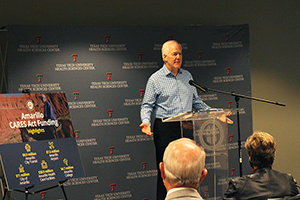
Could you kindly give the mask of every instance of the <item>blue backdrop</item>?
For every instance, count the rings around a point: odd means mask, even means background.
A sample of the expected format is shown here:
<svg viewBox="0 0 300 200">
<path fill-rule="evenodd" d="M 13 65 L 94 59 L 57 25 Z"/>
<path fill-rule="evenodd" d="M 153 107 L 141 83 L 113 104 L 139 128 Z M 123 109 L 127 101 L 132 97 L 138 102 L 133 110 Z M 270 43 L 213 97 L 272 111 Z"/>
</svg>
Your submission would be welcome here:
<svg viewBox="0 0 300 200">
<path fill-rule="evenodd" d="M 86 175 L 85 177 L 71 179 L 65 183 L 67 196 L 71 199 L 75 199 L 79 196 L 87 200 L 128 199 L 155 199 L 155 192 L 157 171 L 155 165 L 153 137 L 149 137 L 142 134 L 139 127 L 140 121 L 139 112 L 147 79 L 154 72 L 163 65 L 160 49 L 162 44 L 169 39 L 177 40 L 183 47 L 183 67 L 191 72 L 196 83 L 206 87 L 251 96 L 250 68 L 249 63 L 249 25 L 217 26 L 181 26 L 177 27 L 121 26 L 34 26 L 11 25 L 8 28 L 8 70 L 9 92 L 14 93 L 21 92 L 25 89 L 29 89 L 33 92 L 65 92 L 67 97 L 78 145 Z M 239 169 L 237 135 L 237 123 L 228 126 L 229 160 L 228 176 L 239 176 Z M 199 93 L 200 97 L 210 106 L 221 108 L 235 107 L 234 97 L 213 92 Z M 242 99 L 239 106 L 244 109 L 240 116 L 242 143 L 252 132 L 252 112 L 250 100 Z M 206 199 L 212 198 L 214 194 L 208 185 L 200 186 L 201 195 Z M 46 198 L 55 199 L 63 199 L 62 193 L 57 189 L 47 191 Z M 243 170 L 245 174 L 250 172 L 249 162 L 243 162 Z M 227 185 L 227 180 L 219 180 L 218 185 Z M 247 160 L 247 156 L 243 149 L 243 160 Z M 22 194 L 16 193 L 14 198 L 19 199 Z M 41 199 L 37 194 L 29 199 Z M 235 116 L 230 117 L 236 122 Z"/>
</svg>

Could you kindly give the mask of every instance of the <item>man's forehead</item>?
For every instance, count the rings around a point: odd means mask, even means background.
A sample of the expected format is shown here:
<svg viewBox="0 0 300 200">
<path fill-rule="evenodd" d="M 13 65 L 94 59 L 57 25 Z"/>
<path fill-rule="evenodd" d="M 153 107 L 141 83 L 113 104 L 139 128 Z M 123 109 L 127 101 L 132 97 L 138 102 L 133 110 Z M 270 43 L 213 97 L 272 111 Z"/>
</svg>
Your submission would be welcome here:
<svg viewBox="0 0 300 200">
<path fill-rule="evenodd" d="M 180 51 L 181 52 L 182 51 L 181 46 L 177 43 L 172 43 L 172 45 L 171 43 L 169 47 L 170 51 Z"/>
<path fill-rule="evenodd" d="M 170 48 L 169 52 L 172 53 L 179 53 L 177 52 L 181 53 L 182 51 L 180 47 L 176 48 L 178 47 L 174 48 Z"/>
</svg>

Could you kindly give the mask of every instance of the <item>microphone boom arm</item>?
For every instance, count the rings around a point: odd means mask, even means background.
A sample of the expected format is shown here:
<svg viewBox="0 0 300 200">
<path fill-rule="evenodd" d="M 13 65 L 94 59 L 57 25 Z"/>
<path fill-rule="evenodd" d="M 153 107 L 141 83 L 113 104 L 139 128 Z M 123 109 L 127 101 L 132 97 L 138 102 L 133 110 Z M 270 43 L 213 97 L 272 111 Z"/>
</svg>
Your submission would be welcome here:
<svg viewBox="0 0 300 200">
<path fill-rule="evenodd" d="M 235 97 L 236 105 L 237 109 L 240 109 L 239 108 L 239 102 L 240 98 L 244 98 L 254 100 L 263 102 L 273 104 L 280 106 L 285 106 L 285 104 L 277 102 L 278 101 L 273 101 L 257 98 L 239 94 L 237 94 L 233 92 L 228 92 L 214 89 L 203 87 L 202 87 L 196 83 L 192 80 L 191 81 L 190 79 L 189 84 L 194 86 L 198 88 L 202 91 L 204 92 L 209 91 L 230 95 Z M 241 143 L 240 128 L 239 111 L 237 110 L 237 116 L 238 140 L 239 158 L 239 164 L 240 178 L 242 175 L 242 154 Z"/>
</svg>

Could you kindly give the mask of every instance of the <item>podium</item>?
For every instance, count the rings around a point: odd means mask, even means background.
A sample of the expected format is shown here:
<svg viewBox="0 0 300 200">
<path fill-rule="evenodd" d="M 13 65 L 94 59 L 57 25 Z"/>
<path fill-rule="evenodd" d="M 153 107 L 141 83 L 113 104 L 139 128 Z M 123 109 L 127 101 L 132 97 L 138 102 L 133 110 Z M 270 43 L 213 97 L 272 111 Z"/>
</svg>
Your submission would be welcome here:
<svg viewBox="0 0 300 200">
<path fill-rule="evenodd" d="M 197 144 L 205 149 L 206 155 L 206 162 L 205 167 L 208 171 L 207 175 L 201 183 L 198 189 L 199 192 L 204 199 L 221 199 L 225 192 L 228 186 L 228 127 L 227 123 L 222 122 L 218 120 L 219 117 L 226 114 L 229 110 L 215 109 L 210 110 L 195 112 L 194 111 L 181 113 L 181 114 L 163 120 L 163 122 L 180 122 L 181 132 L 182 137 L 185 137 L 185 133 L 192 131 L 194 140 Z"/>
</svg>

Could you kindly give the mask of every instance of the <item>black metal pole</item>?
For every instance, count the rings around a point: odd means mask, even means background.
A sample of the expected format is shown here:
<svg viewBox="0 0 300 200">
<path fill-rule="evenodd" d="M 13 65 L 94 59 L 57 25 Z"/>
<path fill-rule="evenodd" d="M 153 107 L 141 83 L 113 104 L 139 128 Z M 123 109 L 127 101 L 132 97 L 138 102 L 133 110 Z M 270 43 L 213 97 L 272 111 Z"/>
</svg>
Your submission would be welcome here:
<svg viewBox="0 0 300 200">
<path fill-rule="evenodd" d="M 63 194 L 65 198 L 65 200 L 68 200 L 66 193 L 64 189 L 64 185 L 63 184 L 66 180 L 65 181 L 61 181 L 59 182 L 59 186 L 60 186 L 63 192 Z"/>
<path fill-rule="evenodd" d="M 239 110 L 239 102 L 240 98 L 236 96 L 235 98 L 237 111 L 237 120 L 238 136 L 238 146 L 239 162 L 239 168 L 240 176 L 241 178 L 243 174 L 242 171 L 242 153 L 241 140 L 240 125 Z"/>
</svg>

